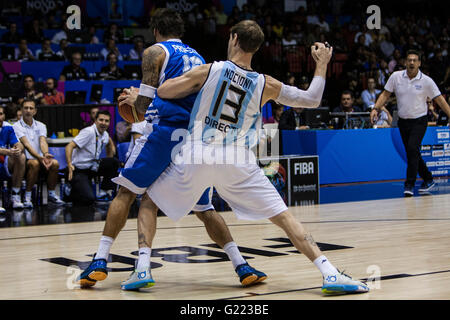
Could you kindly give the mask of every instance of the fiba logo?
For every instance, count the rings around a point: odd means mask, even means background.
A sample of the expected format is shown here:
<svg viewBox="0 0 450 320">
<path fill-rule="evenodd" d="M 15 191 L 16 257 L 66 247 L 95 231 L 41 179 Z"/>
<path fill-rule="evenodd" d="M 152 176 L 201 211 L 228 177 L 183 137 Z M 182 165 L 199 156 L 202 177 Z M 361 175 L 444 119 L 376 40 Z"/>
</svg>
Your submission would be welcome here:
<svg viewBox="0 0 450 320">
<path fill-rule="evenodd" d="M 369 16 L 366 22 L 367 28 L 370 30 L 377 29 L 381 29 L 381 11 L 379 6 L 375 5 L 371 5 L 367 8 L 366 12 L 367 14 L 371 14 L 373 15 Z"/>
<path fill-rule="evenodd" d="M 314 174 L 314 163 L 312 162 L 304 162 L 300 163 L 295 163 L 294 166 L 294 174 L 297 175 Z"/>
</svg>

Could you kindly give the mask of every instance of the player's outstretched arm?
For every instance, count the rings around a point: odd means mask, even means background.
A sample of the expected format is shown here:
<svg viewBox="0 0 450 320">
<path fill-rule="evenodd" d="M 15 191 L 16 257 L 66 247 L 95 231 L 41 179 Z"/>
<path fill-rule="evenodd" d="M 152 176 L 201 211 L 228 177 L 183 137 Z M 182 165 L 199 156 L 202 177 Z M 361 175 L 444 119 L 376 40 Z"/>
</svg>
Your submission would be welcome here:
<svg viewBox="0 0 450 320">
<path fill-rule="evenodd" d="M 308 89 L 309 90 L 302 90 L 297 88 L 297 87 L 286 85 L 272 77 L 266 75 L 266 82 L 262 104 L 263 104 L 270 100 L 273 100 L 281 104 L 293 107 L 306 108 L 314 108 L 319 107 L 325 86 L 325 81 L 327 65 L 331 58 L 333 47 L 327 47 L 322 43 L 316 43 L 311 49 L 313 58 L 316 62 L 316 68 L 313 79 Z"/>
<path fill-rule="evenodd" d="M 136 99 L 134 105 L 137 111 L 142 114 L 145 114 L 148 107 L 153 99 L 154 93 L 154 89 L 158 86 L 160 73 L 162 67 L 165 59 L 165 52 L 160 46 L 154 45 L 144 50 L 142 57 L 142 77 L 141 86 L 139 90 L 139 94 Z"/>
<path fill-rule="evenodd" d="M 186 73 L 181 76 L 174 78 L 166 80 L 157 90 L 158 96 L 164 99 L 178 99 L 183 98 L 200 90 L 207 79 L 211 64 L 205 64 L 197 67 Z"/>
</svg>

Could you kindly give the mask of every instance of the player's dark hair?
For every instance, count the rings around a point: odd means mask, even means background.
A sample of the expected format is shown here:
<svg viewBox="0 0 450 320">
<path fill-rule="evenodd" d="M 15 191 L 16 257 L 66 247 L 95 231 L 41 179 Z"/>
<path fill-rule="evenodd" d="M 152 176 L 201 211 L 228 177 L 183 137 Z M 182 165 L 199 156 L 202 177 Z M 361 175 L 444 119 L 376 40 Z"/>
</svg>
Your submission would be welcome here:
<svg viewBox="0 0 450 320">
<path fill-rule="evenodd" d="M 184 27 L 184 22 L 180 14 L 173 9 L 163 8 L 159 8 L 152 17 L 150 25 L 151 29 L 156 29 L 163 37 L 172 36 L 179 38 L 183 36 L 185 30 Z"/>
<path fill-rule="evenodd" d="M 416 55 L 418 56 L 418 60 L 421 61 L 421 54 L 420 52 L 416 50 L 411 49 L 406 52 L 406 57 L 408 57 L 408 55 Z"/>
<path fill-rule="evenodd" d="M 243 20 L 232 27 L 230 31 L 231 35 L 237 34 L 237 38 L 239 43 L 239 47 L 245 52 L 251 53 L 255 53 L 260 47 L 264 40 L 264 33 L 260 27 L 255 21 L 251 20 Z"/>
<path fill-rule="evenodd" d="M 109 111 L 107 110 L 99 110 L 96 114 L 95 119 L 97 120 L 100 114 L 101 115 L 105 115 L 109 117 L 111 120 L 111 115 Z"/>
</svg>

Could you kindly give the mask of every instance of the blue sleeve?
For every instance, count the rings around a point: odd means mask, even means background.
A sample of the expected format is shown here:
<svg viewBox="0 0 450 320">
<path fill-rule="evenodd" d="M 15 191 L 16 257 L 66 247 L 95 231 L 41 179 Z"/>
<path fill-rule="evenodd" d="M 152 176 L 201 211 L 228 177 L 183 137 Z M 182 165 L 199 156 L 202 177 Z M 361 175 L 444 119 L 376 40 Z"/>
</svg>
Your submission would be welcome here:
<svg viewBox="0 0 450 320">
<path fill-rule="evenodd" d="M 15 144 L 19 142 L 17 138 L 14 130 L 12 126 L 11 127 L 7 127 L 9 130 L 9 134 L 8 141 L 9 139 L 9 144 L 11 147 L 15 145 Z"/>
</svg>

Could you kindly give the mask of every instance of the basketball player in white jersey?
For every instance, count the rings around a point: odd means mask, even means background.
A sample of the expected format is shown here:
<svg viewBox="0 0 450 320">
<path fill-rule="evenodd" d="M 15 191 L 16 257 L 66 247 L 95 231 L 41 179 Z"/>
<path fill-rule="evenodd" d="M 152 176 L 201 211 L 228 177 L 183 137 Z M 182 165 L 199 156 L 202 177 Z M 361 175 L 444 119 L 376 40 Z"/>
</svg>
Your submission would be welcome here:
<svg viewBox="0 0 450 320">
<path fill-rule="evenodd" d="M 238 218 L 252 220 L 267 218 L 275 224 L 283 229 L 296 248 L 310 259 L 323 274 L 323 293 L 355 293 L 368 292 L 369 288 L 364 283 L 354 280 L 336 269 L 322 253 L 310 234 L 306 232 L 301 223 L 293 217 L 274 187 L 259 169 L 254 156 L 249 150 L 252 138 L 252 130 L 256 128 L 261 118 L 261 106 L 270 100 L 294 107 L 315 108 L 320 104 L 324 88 L 327 66 L 332 54 L 332 48 L 326 46 L 322 43 L 317 43 L 311 48 L 316 67 L 314 77 L 307 91 L 285 85 L 272 77 L 254 72 L 251 68 L 252 57 L 264 40 L 263 32 L 255 21 L 242 21 L 231 28 L 228 50 L 228 60 L 200 66 L 179 77 L 168 80 L 158 88 L 157 95 L 164 99 L 180 98 L 198 92 L 192 113 L 189 128 L 192 139 L 181 148 L 181 154 L 147 191 L 148 195 L 163 212 L 174 221 L 189 213 L 206 187 L 212 185 L 233 210 Z M 245 162 L 237 162 L 233 156 L 245 154 Z"/>
</svg>

